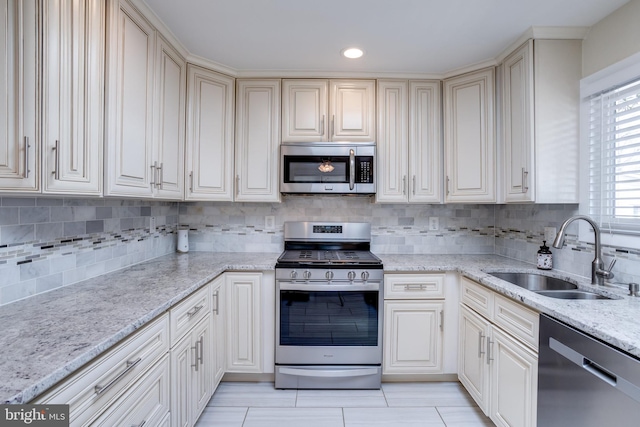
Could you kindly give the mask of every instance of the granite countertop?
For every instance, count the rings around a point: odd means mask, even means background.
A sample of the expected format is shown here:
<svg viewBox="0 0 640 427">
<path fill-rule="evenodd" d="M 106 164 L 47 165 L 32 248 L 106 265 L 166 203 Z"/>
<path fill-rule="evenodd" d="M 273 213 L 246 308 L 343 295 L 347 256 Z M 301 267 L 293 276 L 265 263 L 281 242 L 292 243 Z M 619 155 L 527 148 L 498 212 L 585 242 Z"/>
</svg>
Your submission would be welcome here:
<svg viewBox="0 0 640 427">
<path fill-rule="evenodd" d="M 225 271 L 273 271 L 278 253 L 220 253 L 192 252 L 187 254 L 171 254 L 92 279 L 0 307 L 0 323 L 4 327 L 0 339 L 0 401 L 10 403 L 28 402 L 173 306 L 187 296 Z M 456 271 L 541 312 L 549 314 L 640 358 L 640 326 L 636 320 L 640 312 L 640 298 L 625 297 L 622 288 L 608 287 L 596 290 L 619 299 L 613 300 L 559 300 L 541 296 L 488 275 L 486 271 L 537 271 L 533 265 L 493 255 L 379 255 L 387 272 L 420 272 Z M 568 279 L 589 290 L 595 289 L 584 278 L 552 271 L 546 274 Z"/>
</svg>

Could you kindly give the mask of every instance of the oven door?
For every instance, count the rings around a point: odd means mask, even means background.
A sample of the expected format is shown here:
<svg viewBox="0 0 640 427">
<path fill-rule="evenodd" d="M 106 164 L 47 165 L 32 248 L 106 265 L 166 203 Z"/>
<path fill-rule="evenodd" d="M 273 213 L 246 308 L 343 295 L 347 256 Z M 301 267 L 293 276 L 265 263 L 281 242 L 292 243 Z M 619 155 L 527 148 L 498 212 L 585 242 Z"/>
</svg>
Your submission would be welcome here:
<svg viewBox="0 0 640 427">
<path fill-rule="evenodd" d="M 317 365 L 373 365 L 382 363 L 382 323 L 383 301 L 382 287 L 380 282 L 353 283 L 325 282 L 314 283 L 277 281 L 276 364 Z"/>
</svg>

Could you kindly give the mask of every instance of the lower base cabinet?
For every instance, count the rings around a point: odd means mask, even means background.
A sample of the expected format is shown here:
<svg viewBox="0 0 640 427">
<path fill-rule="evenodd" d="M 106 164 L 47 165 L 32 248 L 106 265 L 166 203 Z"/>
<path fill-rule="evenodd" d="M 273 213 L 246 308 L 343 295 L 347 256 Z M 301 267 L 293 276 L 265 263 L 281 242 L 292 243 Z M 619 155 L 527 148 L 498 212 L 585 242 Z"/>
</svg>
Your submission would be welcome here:
<svg viewBox="0 0 640 427">
<path fill-rule="evenodd" d="M 458 376 L 460 381 L 484 413 L 499 427 L 535 427 L 537 416 L 537 384 L 538 366 L 537 341 L 538 314 L 525 307 L 463 277 L 462 282 L 459 327 Z"/>
</svg>

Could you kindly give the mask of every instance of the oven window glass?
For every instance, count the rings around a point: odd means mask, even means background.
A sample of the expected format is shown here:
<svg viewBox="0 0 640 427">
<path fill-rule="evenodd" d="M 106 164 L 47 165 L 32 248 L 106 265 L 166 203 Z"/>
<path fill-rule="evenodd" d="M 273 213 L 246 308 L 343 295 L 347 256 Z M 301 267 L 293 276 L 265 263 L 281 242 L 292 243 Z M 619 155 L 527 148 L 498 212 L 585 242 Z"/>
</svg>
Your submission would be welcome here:
<svg viewBox="0 0 640 427">
<path fill-rule="evenodd" d="M 280 291 L 280 345 L 303 346 L 378 346 L 378 291 L 351 291 L 347 292 L 329 291 Z"/>
<path fill-rule="evenodd" d="M 285 174 L 284 181 L 287 183 L 349 183 L 348 165 L 349 157 L 331 157 L 285 156 Z"/>
</svg>

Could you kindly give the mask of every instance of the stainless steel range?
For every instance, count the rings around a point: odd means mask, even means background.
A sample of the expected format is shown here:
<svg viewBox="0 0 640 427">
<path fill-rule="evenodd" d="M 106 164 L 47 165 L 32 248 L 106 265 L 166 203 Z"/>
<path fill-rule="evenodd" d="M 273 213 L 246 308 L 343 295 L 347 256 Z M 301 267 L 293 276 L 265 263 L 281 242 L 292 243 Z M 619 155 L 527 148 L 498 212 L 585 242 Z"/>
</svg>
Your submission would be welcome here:
<svg viewBox="0 0 640 427">
<path fill-rule="evenodd" d="M 301 222 L 287 222 L 284 226 L 285 250 L 276 263 L 276 321 L 275 388 L 332 388 L 377 389 L 381 384 L 383 292 L 383 266 L 381 260 L 370 252 L 371 226 L 367 223 Z"/>
</svg>

